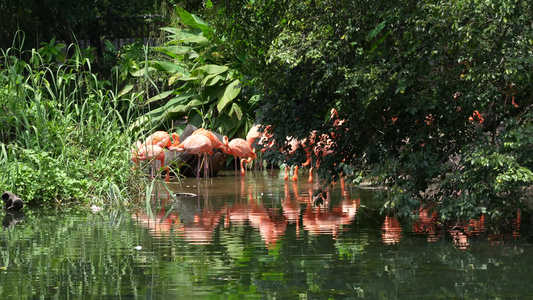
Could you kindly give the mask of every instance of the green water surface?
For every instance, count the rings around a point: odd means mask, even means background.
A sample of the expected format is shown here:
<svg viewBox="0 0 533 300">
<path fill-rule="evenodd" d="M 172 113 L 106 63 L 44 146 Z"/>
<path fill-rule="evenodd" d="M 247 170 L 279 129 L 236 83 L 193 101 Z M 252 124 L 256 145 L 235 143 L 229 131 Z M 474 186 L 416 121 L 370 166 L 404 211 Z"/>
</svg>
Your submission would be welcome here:
<svg viewBox="0 0 533 300">
<path fill-rule="evenodd" d="M 97 212 L 87 208 L 68 208 L 48 209 L 26 207 L 20 215 L 3 212 L 5 227 L 0 237 L 0 299 L 529 299 L 533 298 L 533 259 L 530 217 L 518 216 L 510 231 L 489 234 L 480 220 L 474 220 L 468 225 L 458 224 L 453 232 L 438 229 L 426 211 L 416 223 L 378 214 L 380 206 L 372 197 L 372 191 L 336 184 L 325 197 L 323 207 L 311 206 L 317 186 L 307 183 L 304 172 L 297 183 L 285 182 L 282 173 L 266 171 L 249 172 L 243 178 L 230 171 L 223 171 L 216 177 L 198 182 L 195 177 L 169 186 L 180 195 L 175 199 L 163 191 L 154 197 L 153 211 L 120 212 L 108 206 Z"/>
</svg>

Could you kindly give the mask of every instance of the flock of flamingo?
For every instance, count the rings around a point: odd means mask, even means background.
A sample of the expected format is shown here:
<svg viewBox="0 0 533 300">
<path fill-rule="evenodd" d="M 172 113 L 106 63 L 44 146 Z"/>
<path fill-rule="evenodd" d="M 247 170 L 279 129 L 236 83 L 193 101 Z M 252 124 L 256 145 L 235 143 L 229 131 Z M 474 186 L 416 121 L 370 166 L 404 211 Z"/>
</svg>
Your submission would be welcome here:
<svg viewBox="0 0 533 300">
<path fill-rule="evenodd" d="M 242 226 L 247 223 L 258 231 L 263 241 L 268 248 L 273 248 L 287 231 L 289 224 L 294 224 L 297 237 L 304 231 L 314 236 L 321 235 L 330 235 L 337 239 L 351 224 L 359 210 L 361 203 L 359 197 L 352 197 L 350 191 L 341 182 L 342 201 L 327 208 L 317 208 L 312 205 L 312 187 L 305 193 L 301 194 L 296 184 L 292 182 L 292 190 L 288 182 L 285 183 L 284 197 L 281 198 L 281 209 L 274 207 L 269 207 L 255 197 L 253 187 L 245 186 L 241 180 L 241 190 L 236 198 L 249 198 L 246 202 L 237 201 L 233 203 L 229 202 L 217 208 L 207 204 L 201 211 L 196 211 L 191 222 L 183 222 L 184 218 L 179 210 L 170 210 L 162 209 L 155 214 L 155 218 L 149 214 L 140 212 L 134 213 L 133 218 L 139 221 L 157 237 L 164 237 L 176 232 L 191 244 L 208 244 L 213 242 L 213 235 L 216 227 L 220 225 L 223 219 L 223 226 L 226 230 L 232 226 Z M 460 250 L 466 250 L 474 237 L 483 235 L 486 231 L 484 214 L 480 218 L 448 224 L 439 219 L 436 212 L 431 212 L 429 208 L 421 207 L 418 212 L 419 217 L 409 229 L 403 228 L 396 216 L 386 216 L 381 226 L 381 239 L 384 244 L 389 245 L 399 244 L 404 237 L 404 232 L 427 237 L 428 242 L 432 243 L 444 240 L 449 232 L 451 242 Z M 521 225 L 521 214 L 519 210 L 516 217 L 512 223 L 512 233 L 506 234 L 496 233 L 488 233 L 488 241 L 492 244 L 498 244 L 511 239 L 518 239 Z M 301 204 L 306 204 L 303 210 Z M 171 201 L 170 197 L 164 201 Z"/>
<path fill-rule="evenodd" d="M 252 149 L 252 143 L 240 138 L 233 139 L 230 141 L 225 135 L 222 142 L 221 142 L 214 133 L 206 129 L 200 128 L 192 133 L 191 135 L 181 142 L 179 136 L 175 133 L 170 134 L 165 131 L 157 131 L 150 135 L 144 142 L 138 141 L 135 146 L 130 149 L 132 161 L 138 164 L 141 161 L 159 161 L 166 172 L 165 181 L 169 182 L 169 167 L 165 165 L 165 149 L 177 152 L 186 152 L 190 154 L 207 157 L 207 155 L 213 155 L 213 150 L 218 148 L 228 155 L 232 155 L 241 159 L 241 173 L 244 174 L 245 170 L 242 164 L 248 163 L 257 158 L 256 154 Z M 199 178 L 199 173 L 201 160 L 199 158 L 197 172 Z M 204 168 L 208 170 L 208 163 L 204 163 Z"/>
<path fill-rule="evenodd" d="M 329 209 L 323 208 L 315 208 L 312 204 L 312 198 L 313 192 L 310 186 L 308 192 L 301 194 L 296 183 L 292 181 L 292 187 L 288 181 L 284 184 L 284 196 L 281 200 L 282 210 L 264 204 L 254 196 L 257 192 L 253 186 L 247 186 L 241 179 L 241 189 L 236 198 L 244 199 L 248 197 L 248 201 L 225 202 L 222 206 L 217 207 L 211 203 L 205 205 L 203 209 L 195 212 L 193 217 L 185 217 L 179 209 L 168 210 L 164 207 L 153 215 L 137 211 L 132 217 L 148 229 L 156 237 L 165 237 L 170 235 L 174 232 L 182 236 L 189 244 L 208 244 L 213 242 L 213 235 L 216 227 L 222 224 L 224 228 L 228 229 L 232 226 L 243 226 L 247 223 L 258 231 L 266 247 L 274 248 L 286 233 L 289 224 L 294 224 L 297 237 L 304 231 L 312 235 L 331 235 L 337 238 L 344 231 L 348 229 L 348 225 L 353 221 L 360 205 L 360 199 L 350 195 L 349 189 L 341 186 L 343 197 L 342 202 L 334 205 Z M 163 202 L 171 201 L 170 194 L 168 198 L 162 198 Z M 302 210 L 302 204 L 306 204 L 306 209 Z M 192 219 L 188 222 L 183 220 L 186 218 Z"/>
<path fill-rule="evenodd" d="M 207 177 L 208 162 L 207 164 L 208 155 L 213 155 L 213 149 L 220 149 L 225 153 L 235 157 L 235 168 L 237 173 L 237 158 L 240 158 L 240 169 L 241 175 L 245 174 L 245 164 L 250 163 L 253 159 L 257 159 L 256 148 L 263 152 L 274 149 L 275 141 L 268 131 L 269 126 L 264 126 L 257 124 L 250 129 L 245 139 L 237 138 L 230 140 L 224 135 L 222 142 L 213 132 L 201 128 L 196 130 L 184 140 L 180 142 L 180 137 L 175 133 L 170 134 L 165 131 L 157 131 L 146 138 L 144 142 L 138 141 L 130 149 L 132 161 L 139 165 L 140 161 L 159 161 L 166 172 L 165 182 L 170 180 L 169 167 L 165 165 L 165 149 L 177 152 L 185 152 L 199 156 L 197 170 L 197 176 L 199 180 L 201 163 L 203 155 L 204 173 Z M 287 158 L 294 154 L 300 146 L 307 152 L 307 161 L 302 166 L 311 166 L 311 151 L 319 158 L 333 153 L 333 140 L 334 134 L 329 135 L 325 134 L 319 136 L 314 130 L 307 139 L 299 140 L 288 136 L 283 145 L 288 147 Z M 342 125 L 343 121 L 337 119 L 337 112 L 334 108 L 331 113 L 335 121 L 334 126 Z M 319 167 L 320 162 L 318 159 L 315 167 L 310 167 L 308 182 L 313 182 L 313 169 Z M 295 166 L 291 181 L 298 181 L 298 166 Z M 285 169 L 285 181 L 289 178 L 290 167 L 287 165 Z M 309 145 L 315 145 L 312 149 Z"/>
</svg>

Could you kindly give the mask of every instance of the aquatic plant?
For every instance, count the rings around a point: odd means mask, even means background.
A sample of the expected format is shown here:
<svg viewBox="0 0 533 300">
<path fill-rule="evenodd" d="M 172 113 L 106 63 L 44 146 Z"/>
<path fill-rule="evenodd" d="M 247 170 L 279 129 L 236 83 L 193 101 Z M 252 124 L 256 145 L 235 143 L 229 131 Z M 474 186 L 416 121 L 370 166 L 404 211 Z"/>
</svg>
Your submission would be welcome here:
<svg viewBox="0 0 533 300">
<path fill-rule="evenodd" d="M 4 112 L 0 117 L 0 187 L 14 192 L 30 203 L 62 203 L 66 201 L 97 202 L 108 202 L 119 197 L 114 203 L 125 203 L 136 188 L 129 162 L 129 147 L 133 140 L 127 129 L 137 112 L 134 96 L 120 96 L 120 92 L 107 81 L 101 79 L 91 71 L 91 62 L 87 57 L 88 52 L 84 52 L 75 45 L 66 46 L 53 40 L 37 50 L 22 51 L 15 47 L 0 51 L 0 108 Z M 67 58 L 66 52 L 73 53 Z"/>
</svg>

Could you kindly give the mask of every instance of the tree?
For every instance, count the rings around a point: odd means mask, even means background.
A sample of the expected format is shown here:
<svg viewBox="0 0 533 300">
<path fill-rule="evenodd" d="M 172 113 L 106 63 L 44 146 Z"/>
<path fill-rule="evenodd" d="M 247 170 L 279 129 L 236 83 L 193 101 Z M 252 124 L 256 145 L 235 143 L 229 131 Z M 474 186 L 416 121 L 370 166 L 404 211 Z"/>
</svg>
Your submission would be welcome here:
<svg viewBox="0 0 533 300">
<path fill-rule="evenodd" d="M 281 1 L 256 1 L 238 9 L 228 5 L 218 10 L 231 20 L 224 23 L 228 39 L 254 48 L 245 52 L 256 65 L 246 69 L 262 93 L 262 107 L 258 119 L 261 123 L 273 125 L 276 141 L 291 136 L 306 138 L 312 130 L 335 137 L 335 155 L 324 157 L 319 172 L 324 178 L 335 179 L 342 172 L 355 175 L 368 170 L 378 184 L 388 185 L 386 206 L 407 214 L 424 202 L 441 201 L 440 211 L 443 217 L 467 218 L 483 212 L 496 216 L 522 206 L 517 192 L 532 182 L 531 162 L 516 150 L 531 149 L 531 142 L 523 132 L 530 132 L 531 82 L 533 30 L 530 4 L 524 1 L 452 1 L 412 1 L 393 3 L 386 1 L 324 1 L 303 2 Z M 276 5 L 281 14 L 278 19 L 266 18 L 275 23 L 265 27 L 260 21 L 271 5 Z M 332 108 L 336 108 L 345 126 L 335 126 L 329 114 Z M 480 191 L 474 180 L 487 188 Z M 269 29 L 269 33 L 249 34 Z M 270 39 L 257 42 L 257 37 Z M 451 157 L 459 158 L 450 164 Z M 482 177 L 472 175 L 484 172 Z"/>
</svg>

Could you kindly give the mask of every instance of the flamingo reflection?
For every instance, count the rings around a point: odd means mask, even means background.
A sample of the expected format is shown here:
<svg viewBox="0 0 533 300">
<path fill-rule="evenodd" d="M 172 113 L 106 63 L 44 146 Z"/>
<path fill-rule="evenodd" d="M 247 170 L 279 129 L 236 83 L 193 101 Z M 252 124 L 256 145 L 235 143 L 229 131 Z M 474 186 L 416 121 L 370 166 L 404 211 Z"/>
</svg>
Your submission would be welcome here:
<svg viewBox="0 0 533 300">
<path fill-rule="evenodd" d="M 430 242 L 436 242 L 443 234 L 438 235 L 437 226 L 437 213 L 432 211 L 431 212 L 431 208 L 420 207 L 418 215 L 418 219 L 414 222 L 413 227 L 413 232 L 420 234 L 428 234 L 427 241 Z"/>
<path fill-rule="evenodd" d="M 207 209 L 203 209 L 202 212 L 195 214 L 193 222 L 186 223 L 182 223 L 178 224 L 176 228 L 179 233 L 185 240 L 191 244 L 207 244 L 211 243 L 213 236 L 214 229 L 219 225 L 223 210 L 214 211 Z"/>
<path fill-rule="evenodd" d="M 309 202 L 302 218 L 304 227 L 311 235 L 330 234 L 337 238 L 343 226 L 349 225 L 355 217 L 360 201 L 359 199 L 354 199 L 344 198 L 340 205 L 333 207 L 329 210 L 324 207 L 315 207 L 311 202 L 312 193 L 310 193 Z M 326 191 L 326 198 L 329 199 L 329 191 Z"/>
<path fill-rule="evenodd" d="M 402 229 L 400 224 L 397 218 L 396 217 L 386 216 L 384 222 L 382 226 L 382 240 L 385 244 L 389 245 L 396 244 L 401 240 L 402 234 Z"/>
</svg>

